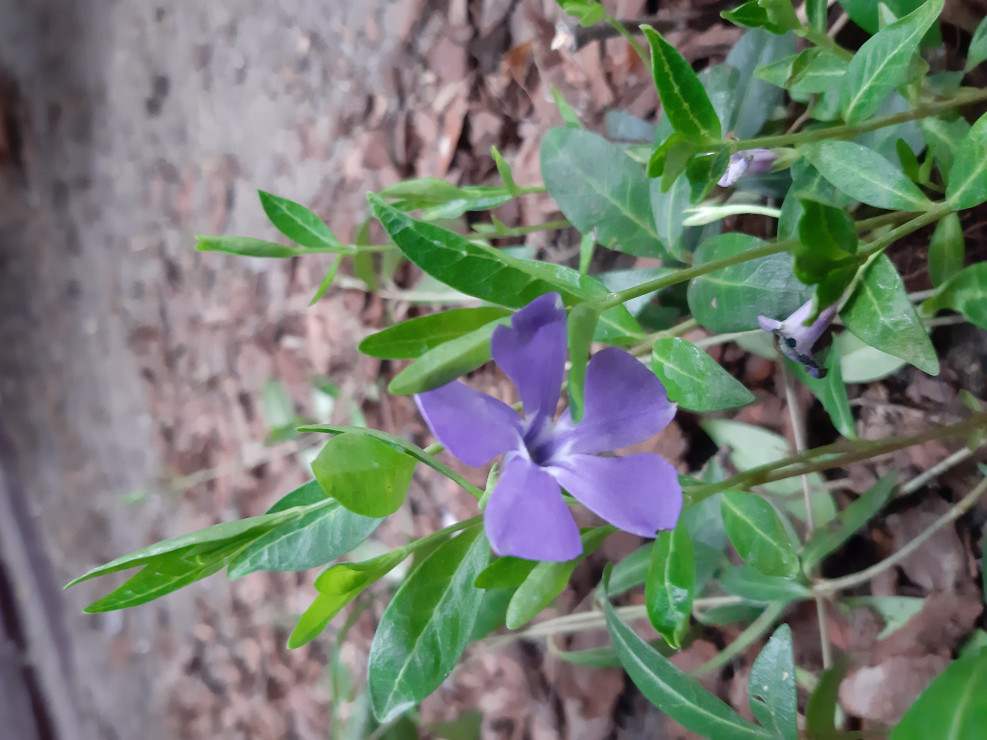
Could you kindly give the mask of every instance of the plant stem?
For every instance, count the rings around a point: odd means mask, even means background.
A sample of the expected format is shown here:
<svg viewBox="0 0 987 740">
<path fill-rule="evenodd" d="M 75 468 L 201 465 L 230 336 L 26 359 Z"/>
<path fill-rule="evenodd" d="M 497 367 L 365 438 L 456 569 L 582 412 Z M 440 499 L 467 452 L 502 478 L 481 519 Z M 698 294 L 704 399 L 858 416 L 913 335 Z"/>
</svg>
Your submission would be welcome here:
<svg viewBox="0 0 987 740">
<path fill-rule="evenodd" d="M 953 210 L 947 202 L 934 203 L 928 210 L 887 232 L 868 243 L 866 249 L 862 250 L 861 254 L 868 256 L 883 250 L 899 239 L 925 226 L 935 222 Z"/>
<path fill-rule="evenodd" d="M 595 301 L 601 312 L 636 298 L 734 265 L 787 251 L 795 245 L 795 240 L 785 240 L 758 247 L 733 256 L 691 267 L 643 283 L 637 286 L 611 293 L 606 297 Z"/>
<path fill-rule="evenodd" d="M 691 676 L 697 677 L 724 666 L 730 662 L 768 631 L 779 617 L 787 606 L 788 602 L 784 601 L 776 601 L 767 605 L 762 613 L 739 635 L 728 645 L 719 652 L 711 659 L 689 672 Z"/>
<path fill-rule="evenodd" d="M 816 581 L 813 587 L 813 592 L 826 595 L 867 583 L 881 573 L 896 565 L 914 552 L 939 530 L 958 519 L 970 509 L 987 489 L 987 478 L 983 478 L 965 497 L 955 504 L 922 533 L 910 541 L 900 550 L 872 566 L 861 571 L 840 578 Z"/>
<path fill-rule="evenodd" d="M 624 37 L 635 52 L 643 61 L 646 66 L 650 66 L 651 60 L 649 55 L 634 36 L 630 32 L 623 23 L 606 12 L 605 19 L 620 35 Z"/>
<path fill-rule="evenodd" d="M 834 127 L 796 133 L 767 136 L 738 141 L 724 141 L 730 154 L 749 149 L 794 146 L 829 139 L 852 139 L 864 133 L 897 124 L 928 117 L 949 109 L 981 101 L 987 99 L 987 90 L 963 89 L 946 99 L 930 103 L 920 104 L 911 110 L 872 119 L 864 123 L 853 125 L 846 124 Z"/>
</svg>

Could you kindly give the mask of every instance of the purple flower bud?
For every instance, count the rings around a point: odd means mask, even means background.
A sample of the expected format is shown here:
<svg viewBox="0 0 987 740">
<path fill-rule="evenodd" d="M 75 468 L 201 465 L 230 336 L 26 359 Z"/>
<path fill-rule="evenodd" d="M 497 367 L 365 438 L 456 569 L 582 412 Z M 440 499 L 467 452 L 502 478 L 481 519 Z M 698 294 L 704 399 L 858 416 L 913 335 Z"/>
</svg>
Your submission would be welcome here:
<svg viewBox="0 0 987 740">
<path fill-rule="evenodd" d="M 481 465 L 500 454 L 505 454 L 502 474 L 486 506 L 484 520 L 487 537 L 497 554 L 546 561 L 568 561 L 583 552 L 578 528 L 561 494 L 561 487 L 602 518 L 621 529 L 650 538 L 659 530 L 675 528 L 684 500 L 675 468 L 656 454 L 644 453 L 615 458 L 596 455 L 646 440 L 661 431 L 673 418 L 677 406 L 669 401 L 661 381 L 631 354 L 616 348 L 606 348 L 591 358 L 586 371 L 583 418 L 575 424 L 568 410 L 553 421 L 562 383 L 566 354 L 566 314 L 560 295 L 552 293 L 540 297 L 513 315 L 510 326 L 497 327 L 491 339 L 492 357 L 519 390 L 525 414 L 523 419 L 506 404 L 456 381 L 414 398 L 433 435 L 456 457 L 468 465 Z"/>
<path fill-rule="evenodd" d="M 762 174 L 771 170 L 778 156 L 772 149 L 756 148 L 735 153 L 731 156 L 725 173 L 717 183 L 722 187 L 729 187 L 733 185 L 742 177 L 748 173 Z"/>
<path fill-rule="evenodd" d="M 784 321 L 780 321 L 759 315 L 758 320 L 761 329 L 775 334 L 779 337 L 778 345 L 784 355 L 793 361 L 803 365 L 808 373 L 816 378 L 824 377 L 826 370 L 820 367 L 813 353 L 813 347 L 829 327 L 835 317 L 837 308 L 835 304 L 828 307 L 821 312 L 813 323 L 805 325 L 812 313 L 812 299 L 803 305 Z"/>
</svg>

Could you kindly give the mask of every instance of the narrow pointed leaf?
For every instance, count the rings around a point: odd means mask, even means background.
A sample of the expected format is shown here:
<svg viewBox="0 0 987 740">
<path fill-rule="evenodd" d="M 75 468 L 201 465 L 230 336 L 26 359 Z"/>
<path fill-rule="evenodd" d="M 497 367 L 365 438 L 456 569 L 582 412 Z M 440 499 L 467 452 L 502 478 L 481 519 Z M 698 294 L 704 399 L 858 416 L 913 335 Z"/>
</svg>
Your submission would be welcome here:
<svg viewBox="0 0 987 740">
<path fill-rule="evenodd" d="M 722 126 L 727 131 L 731 131 L 740 139 L 753 138 L 758 134 L 783 100 L 784 91 L 757 76 L 757 70 L 794 53 L 796 49 L 796 39 L 794 34 L 777 35 L 758 29 L 752 29 L 744 34 L 728 53 L 725 63 L 739 71 L 732 110 L 728 119 Z"/>
<path fill-rule="evenodd" d="M 224 562 L 222 558 L 201 564 L 190 566 L 176 554 L 158 558 L 109 594 L 85 607 L 85 613 L 98 613 L 134 607 L 161 597 L 215 573 L 223 567 Z"/>
<path fill-rule="evenodd" d="M 701 736 L 721 740 L 752 740 L 771 737 L 766 730 L 748 722 L 726 704 L 703 688 L 698 682 L 681 671 L 619 619 L 608 597 L 604 603 L 606 623 L 619 661 L 634 683 L 649 701 L 675 721 Z"/>
<path fill-rule="evenodd" d="M 682 55 L 651 26 L 643 25 L 642 29 L 650 45 L 652 54 L 652 72 L 664 112 L 676 131 L 690 137 L 717 139 L 721 138 L 721 124 L 711 103 L 695 72 Z"/>
<path fill-rule="evenodd" d="M 964 269 L 945 283 L 937 288 L 935 293 L 922 304 L 923 312 L 932 313 L 945 309 L 951 309 L 961 312 L 967 320 L 983 329 L 987 329 L 987 262 L 980 262 Z"/>
<path fill-rule="evenodd" d="M 797 696 L 791 630 L 788 625 L 780 625 L 752 664 L 748 685 L 750 709 L 761 725 L 771 730 L 776 740 L 798 740 Z"/>
<path fill-rule="evenodd" d="M 473 586 L 476 578 L 486 565 L 489 557 L 489 546 L 481 530 L 477 528 L 465 532 L 443 543 L 408 577 L 385 610 L 370 649 L 368 675 L 368 688 L 374 713 L 380 723 L 388 722 L 432 693 L 454 668 L 469 639 L 482 602 L 484 591 Z"/>
<path fill-rule="evenodd" d="M 905 714 L 890 735 L 890 740 L 923 740 L 934 737 L 940 740 L 980 740 L 987 725 L 987 698 L 984 694 L 983 688 L 987 679 L 987 650 L 981 650 L 977 654 L 957 659 L 922 692 Z"/>
<path fill-rule="evenodd" d="M 366 337 L 357 347 L 361 352 L 370 356 L 385 359 L 413 359 L 444 343 L 462 336 L 510 313 L 504 308 L 488 307 L 453 309 L 430 315 L 412 318 Z"/>
<path fill-rule="evenodd" d="M 671 647 L 680 648 L 689 625 L 695 593 L 695 583 L 696 571 L 691 540 L 688 532 L 681 522 L 674 530 L 659 532 L 652 549 L 652 556 L 645 582 L 645 595 L 647 612 L 652 625 Z"/>
<path fill-rule="evenodd" d="M 978 25 L 974 32 L 968 49 L 965 70 L 969 72 L 971 70 L 987 59 L 987 16 Z"/>
<path fill-rule="evenodd" d="M 857 439 L 854 427 L 855 422 L 849 401 L 846 385 L 843 379 L 839 352 L 835 344 L 829 350 L 824 365 L 827 374 L 821 378 L 812 377 L 800 363 L 794 363 L 787 359 L 784 360 L 789 368 L 820 402 L 827 413 L 835 429 L 846 439 Z"/>
<path fill-rule="evenodd" d="M 930 240 L 928 259 L 929 274 L 934 286 L 938 287 L 957 275 L 963 268 L 965 260 L 965 239 L 959 216 L 954 212 L 950 212 L 939 221 Z"/>
<path fill-rule="evenodd" d="M 950 205 L 957 210 L 972 208 L 987 200 L 987 114 L 983 114 L 972 126 L 960 144 L 950 176 L 946 194 Z"/>
<path fill-rule="evenodd" d="M 275 227 L 291 240 L 305 247 L 314 248 L 341 249 L 341 244 L 322 219 L 306 207 L 290 200 L 261 190 L 258 192 L 264 211 Z"/>
<path fill-rule="evenodd" d="M 909 299 L 901 278 L 894 266 L 886 255 L 881 255 L 867 267 L 863 277 L 843 308 L 840 314 L 849 331 L 874 348 L 909 362 L 930 375 L 937 375 L 939 371 L 938 358 L 924 327 Z"/>
</svg>

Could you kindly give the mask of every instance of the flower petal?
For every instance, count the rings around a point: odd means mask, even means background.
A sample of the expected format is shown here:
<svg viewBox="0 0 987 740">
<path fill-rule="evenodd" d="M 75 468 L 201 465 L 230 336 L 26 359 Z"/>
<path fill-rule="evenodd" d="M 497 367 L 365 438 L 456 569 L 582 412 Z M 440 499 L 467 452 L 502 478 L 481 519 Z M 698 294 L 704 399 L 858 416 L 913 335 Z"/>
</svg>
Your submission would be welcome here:
<svg viewBox="0 0 987 740">
<path fill-rule="evenodd" d="M 548 472 L 521 454 L 512 454 L 506 458 L 503 473 L 485 509 L 484 518 L 486 534 L 494 551 L 501 555 L 508 555 L 533 560 L 561 562 L 573 559 L 582 553 L 582 545 L 578 528 L 562 496 L 558 484 Z"/>
<path fill-rule="evenodd" d="M 498 326 L 491 337 L 491 353 L 496 363 L 514 383 L 520 394 L 526 416 L 530 420 L 540 417 L 549 421 L 553 418 L 560 394 L 566 358 L 566 315 L 561 296 L 554 292 L 539 297 L 513 315 L 510 327 Z"/>
<path fill-rule="evenodd" d="M 421 413 L 435 437 L 458 459 L 468 465 L 480 467 L 494 457 L 521 446 L 521 420 L 518 414 L 506 404 L 459 382 L 455 381 L 437 389 L 416 395 L 415 400 Z"/>
<path fill-rule="evenodd" d="M 554 462 L 546 469 L 568 492 L 600 517 L 621 529 L 645 537 L 654 537 L 657 530 L 674 529 L 683 505 L 682 489 L 675 468 L 661 457 L 649 452 L 622 457 L 601 457 L 590 455 L 571 455 L 558 462 Z"/>
<path fill-rule="evenodd" d="M 664 387 L 660 380 L 636 358 L 623 350 L 611 347 L 603 350 L 592 357 L 587 368 L 584 395 L 584 415 L 580 422 L 573 426 L 568 409 L 560 418 L 556 426 L 557 449 L 561 452 L 594 453 L 612 450 L 646 440 L 661 431 L 674 417 L 677 407 L 669 401 Z"/>
</svg>

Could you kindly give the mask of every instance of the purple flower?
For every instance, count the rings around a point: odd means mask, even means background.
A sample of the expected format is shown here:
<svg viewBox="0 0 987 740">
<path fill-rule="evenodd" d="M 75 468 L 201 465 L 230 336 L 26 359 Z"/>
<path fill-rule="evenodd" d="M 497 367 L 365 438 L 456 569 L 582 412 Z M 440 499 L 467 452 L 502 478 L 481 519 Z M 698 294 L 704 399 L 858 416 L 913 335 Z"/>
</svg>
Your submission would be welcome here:
<svg viewBox="0 0 987 740">
<path fill-rule="evenodd" d="M 727 170 L 717 183 L 722 187 L 729 187 L 733 185 L 742 177 L 749 172 L 758 174 L 762 174 L 770 171 L 778 157 L 776 153 L 770 149 L 756 148 L 735 153 L 729 159 Z"/>
<path fill-rule="evenodd" d="M 566 314 L 560 295 L 554 293 L 541 296 L 513 315 L 510 326 L 498 326 L 491 338 L 492 357 L 519 390 L 525 415 L 523 419 L 506 404 L 456 381 L 415 397 L 417 405 L 436 438 L 460 461 L 477 467 L 506 452 L 500 478 L 486 506 L 484 518 L 486 535 L 497 554 L 546 561 L 568 561 L 582 554 L 579 530 L 562 496 L 560 486 L 602 518 L 621 529 L 650 538 L 660 529 L 674 528 L 682 507 L 682 491 L 675 468 L 658 455 L 647 453 L 618 457 L 600 457 L 595 454 L 641 442 L 655 435 L 670 422 L 676 411 L 659 379 L 630 354 L 615 348 L 606 348 L 592 357 L 586 371 L 583 419 L 574 424 L 568 409 L 553 421 L 563 379 L 566 356 Z"/>
<path fill-rule="evenodd" d="M 779 339 L 778 345 L 783 353 L 790 359 L 803 365 L 808 373 L 815 378 L 825 377 L 825 370 L 819 366 L 813 353 L 813 347 L 829 327 L 835 316 L 837 308 L 835 304 L 824 309 L 813 323 L 806 325 L 812 311 L 812 299 L 803 305 L 784 321 L 779 321 L 760 315 L 757 319 L 762 330 L 775 333 Z"/>
</svg>

